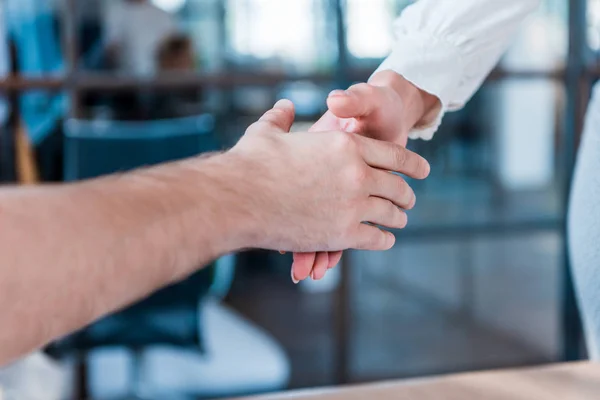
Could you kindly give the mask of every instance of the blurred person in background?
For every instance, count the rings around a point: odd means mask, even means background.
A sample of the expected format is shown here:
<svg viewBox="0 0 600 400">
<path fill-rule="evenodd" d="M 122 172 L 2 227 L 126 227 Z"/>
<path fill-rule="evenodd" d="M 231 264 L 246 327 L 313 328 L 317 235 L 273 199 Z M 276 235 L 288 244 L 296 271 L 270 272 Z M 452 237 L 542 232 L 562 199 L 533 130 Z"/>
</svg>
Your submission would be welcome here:
<svg viewBox="0 0 600 400">
<path fill-rule="evenodd" d="M 184 34 L 177 34 L 167 37 L 159 47 L 156 56 L 159 74 L 178 74 L 193 73 L 195 66 L 195 57 L 193 43 L 190 37 Z M 168 92 L 160 92 L 153 96 L 150 105 L 151 112 L 154 118 L 168 118 L 191 115 L 201 112 L 203 108 L 202 101 L 202 90 L 197 88 L 192 88 Z"/>
<path fill-rule="evenodd" d="M 147 78 L 155 75 L 159 70 L 158 54 L 161 47 L 170 38 L 178 33 L 178 24 L 175 16 L 161 9 L 148 0 L 113 0 L 105 4 L 104 31 L 105 57 L 108 68 L 115 70 L 122 74 Z M 152 105 L 152 97 L 142 93 L 123 92 L 111 97 L 114 103 L 112 108 L 118 112 L 117 118 L 126 120 L 149 119 L 154 112 Z"/>
<path fill-rule="evenodd" d="M 145 77 L 155 75 L 158 66 L 157 57 L 160 46 L 170 37 L 178 33 L 178 25 L 175 16 L 161 9 L 147 0 L 114 0 L 106 4 L 104 28 L 105 43 L 107 55 L 113 66 L 122 73 Z"/>
<path fill-rule="evenodd" d="M 58 19 L 62 21 L 63 16 L 67 15 L 67 10 L 72 12 L 78 22 L 79 46 L 82 54 L 84 58 L 89 57 L 91 53 L 97 52 L 101 50 L 103 22 L 103 12 L 104 8 L 108 2 L 107 0 L 86 0 L 82 2 L 78 1 L 75 2 L 75 9 L 68 10 L 72 5 L 70 0 L 46 0 L 47 4 L 52 2 Z M 87 67 L 94 67 L 88 64 Z"/>
<path fill-rule="evenodd" d="M 189 36 L 182 34 L 168 36 L 160 45 L 157 50 L 156 55 L 159 70 L 161 73 L 192 72 L 195 66 L 193 44 Z"/>
<path fill-rule="evenodd" d="M 56 3 L 43 0 L 4 0 L 1 4 L 3 8 L 4 19 L 13 57 L 10 64 L 16 75 L 26 77 L 37 77 L 59 75 L 65 71 L 65 63 L 59 35 L 60 29 Z M 40 156 L 38 161 L 41 166 L 42 178 L 52 181 L 56 181 L 62 179 L 62 163 L 57 159 L 62 145 L 61 121 L 67 110 L 67 97 L 61 93 L 54 93 L 41 90 L 30 90 L 19 94 L 12 110 L 14 123 L 14 129 L 18 129 L 39 152 Z"/>
</svg>

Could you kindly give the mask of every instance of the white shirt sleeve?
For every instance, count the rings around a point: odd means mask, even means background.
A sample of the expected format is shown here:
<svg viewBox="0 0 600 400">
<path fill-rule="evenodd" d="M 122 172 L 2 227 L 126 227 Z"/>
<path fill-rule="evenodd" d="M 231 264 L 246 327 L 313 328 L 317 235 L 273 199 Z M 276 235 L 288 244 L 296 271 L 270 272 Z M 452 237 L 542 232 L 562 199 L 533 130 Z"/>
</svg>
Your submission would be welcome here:
<svg viewBox="0 0 600 400">
<path fill-rule="evenodd" d="M 383 63 L 377 71 L 386 70 L 393 70 L 421 89 L 438 97 L 441 103 L 441 108 L 436 119 L 425 126 L 418 127 L 410 134 L 411 138 L 431 139 L 438 128 L 446 111 L 453 111 L 462 108 L 476 91 L 507 49 L 511 40 L 516 34 L 521 23 L 538 5 L 541 0 L 420 0 L 407 8 L 396 21 L 394 28 L 396 39 L 392 53 Z"/>
</svg>

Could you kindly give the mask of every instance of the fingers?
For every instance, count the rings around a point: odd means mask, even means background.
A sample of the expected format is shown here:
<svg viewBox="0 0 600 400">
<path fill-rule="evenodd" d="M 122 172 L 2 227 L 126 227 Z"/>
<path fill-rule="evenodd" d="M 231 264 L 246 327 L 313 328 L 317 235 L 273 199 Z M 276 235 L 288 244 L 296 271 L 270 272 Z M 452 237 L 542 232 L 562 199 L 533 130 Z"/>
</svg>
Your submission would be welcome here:
<svg viewBox="0 0 600 400">
<path fill-rule="evenodd" d="M 381 89 L 372 85 L 366 83 L 362 83 L 353 86 L 346 90 L 336 90 L 330 93 L 327 102 L 329 110 L 339 118 L 359 118 L 366 117 L 370 115 L 386 104 L 386 95 Z"/>
<path fill-rule="evenodd" d="M 340 262 L 343 255 L 343 254 L 342 250 L 338 252 L 330 252 L 329 255 L 329 262 L 328 269 L 332 269 L 336 267 Z"/>
<path fill-rule="evenodd" d="M 366 224 L 361 224 L 358 228 L 356 242 L 353 248 L 359 250 L 382 251 L 390 250 L 395 245 L 395 237 L 391 232 L 384 231 L 379 228 Z"/>
<path fill-rule="evenodd" d="M 364 222 L 368 222 L 374 224 L 392 229 L 404 229 L 408 222 L 408 218 L 406 214 L 390 201 L 375 197 L 371 197 L 368 202 L 364 218 Z"/>
<path fill-rule="evenodd" d="M 320 252 L 317 253 L 311 276 L 313 280 L 318 280 L 322 279 L 325 275 L 328 269 L 329 263 L 329 252 Z"/>
<path fill-rule="evenodd" d="M 341 260 L 343 254 L 342 250 L 337 252 L 307 253 L 300 253 L 294 254 L 294 264 L 292 268 L 292 280 L 296 283 L 309 277 L 315 280 L 323 279 L 327 271 L 328 270 L 334 268 Z M 298 279 L 299 274 L 303 276 L 303 279 Z M 312 263 L 310 267 L 308 263 Z M 297 275 L 295 271 L 298 271 Z M 307 274 L 306 271 L 310 271 Z"/>
<path fill-rule="evenodd" d="M 416 201 L 416 197 L 413 190 L 403 178 L 399 176 L 386 171 L 374 169 L 371 171 L 372 175 L 371 181 L 373 186 L 368 188 L 371 195 L 388 200 L 397 206 L 407 210 L 414 208 Z"/>
<path fill-rule="evenodd" d="M 263 132 L 286 133 L 290 131 L 295 118 L 295 112 L 293 103 L 289 100 L 284 99 L 277 102 L 273 108 L 265 113 L 259 120 L 248 128 L 247 134 L 254 134 Z"/>
<path fill-rule="evenodd" d="M 308 278 L 311 274 L 316 257 L 316 253 L 294 253 L 293 257 L 292 274 L 292 278 L 295 283 L 302 281 Z"/>
<path fill-rule="evenodd" d="M 360 147 L 363 158 L 366 163 L 372 167 L 389 171 L 397 172 L 416 179 L 426 179 L 430 172 L 430 165 L 424 158 L 409 150 L 399 145 L 394 144 L 364 137 L 358 135 L 354 135 Z"/>
</svg>

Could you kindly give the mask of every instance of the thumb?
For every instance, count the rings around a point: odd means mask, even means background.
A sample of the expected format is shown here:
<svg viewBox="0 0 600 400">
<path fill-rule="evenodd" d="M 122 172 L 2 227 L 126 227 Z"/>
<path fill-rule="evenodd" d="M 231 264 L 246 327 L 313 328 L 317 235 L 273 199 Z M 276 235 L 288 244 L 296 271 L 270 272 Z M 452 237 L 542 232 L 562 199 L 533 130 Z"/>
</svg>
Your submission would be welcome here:
<svg viewBox="0 0 600 400">
<path fill-rule="evenodd" d="M 380 90 L 376 87 L 366 83 L 362 83 L 353 86 L 345 91 L 338 90 L 331 92 L 327 100 L 328 107 L 331 112 L 339 118 L 357 118 L 368 117 L 380 108 L 386 102 Z"/>
<path fill-rule="evenodd" d="M 278 101 L 271 110 L 267 111 L 258 121 L 249 127 L 247 133 L 251 134 L 260 133 L 289 133 L 295 118 L 295 112 L 293 103 L 290 100 L 284 99 Z"/>
</svg>

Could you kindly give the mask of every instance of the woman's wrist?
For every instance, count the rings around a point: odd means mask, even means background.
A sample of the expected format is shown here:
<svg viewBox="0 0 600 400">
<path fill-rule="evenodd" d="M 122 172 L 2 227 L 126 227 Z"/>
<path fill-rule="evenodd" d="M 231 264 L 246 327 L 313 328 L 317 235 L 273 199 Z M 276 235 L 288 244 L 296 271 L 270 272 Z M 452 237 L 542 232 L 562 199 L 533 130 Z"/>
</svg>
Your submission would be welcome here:
<svg viewBox="0 0 600 400">
<path fill-rule="evenodd" d="M 439 100 L 436 96 L 422 90 L 399 74 L 391 70 L 385 70 L 377 73 L 370 79 L 369 83 L 376 86 L 389 87 L 397 93 L 401 98 L 406 109 L 407 123 L 406 129 L 410 130 L 416 128 L 426 126 L 434 121 L 441 108 L 441 104 Z"/>
</svg>

